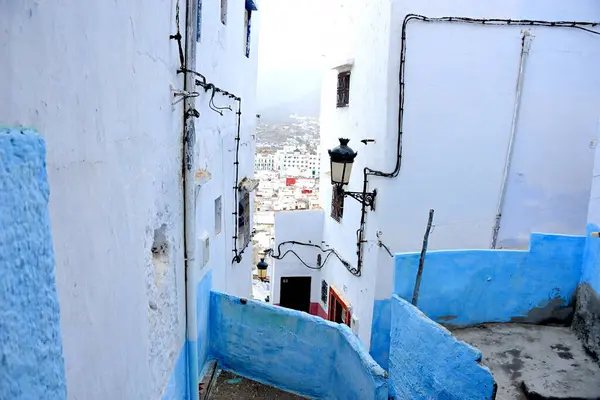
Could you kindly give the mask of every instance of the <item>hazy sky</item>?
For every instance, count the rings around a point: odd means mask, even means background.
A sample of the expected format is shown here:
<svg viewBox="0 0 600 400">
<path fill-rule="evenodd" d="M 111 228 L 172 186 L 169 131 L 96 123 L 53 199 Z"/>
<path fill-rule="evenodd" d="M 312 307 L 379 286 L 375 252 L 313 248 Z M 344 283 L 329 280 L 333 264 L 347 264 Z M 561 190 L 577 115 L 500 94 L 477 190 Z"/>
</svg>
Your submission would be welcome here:
<svg viewBox="0 0 600 400">
<path fill-rule="evenodd" d="M 323 60 L 323 35 L 326 19 L 322 4 L 325 0 L 261 0 L 260 5 L 260 26 L 258 72 L 258 110 L 295 101 L 306 102 L 318 102 Z"/>
</svg>

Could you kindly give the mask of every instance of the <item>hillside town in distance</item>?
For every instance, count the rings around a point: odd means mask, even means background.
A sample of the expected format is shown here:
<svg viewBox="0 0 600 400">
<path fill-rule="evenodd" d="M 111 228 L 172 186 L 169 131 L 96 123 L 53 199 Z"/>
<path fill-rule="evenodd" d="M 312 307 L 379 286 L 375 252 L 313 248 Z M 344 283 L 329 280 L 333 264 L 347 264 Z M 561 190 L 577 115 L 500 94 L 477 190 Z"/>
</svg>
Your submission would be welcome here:
<svg viewBox="0 0 600 400">
<path fill-rule="evenodd" d="M 285 122 L 259 122 L 256 132 L 257 147 L 255 159 L 255 178 L 261 182 L 256 190 L 254 209 L 254 225 L 253 250 L 254 266 L 259 262 L 265 251 L 273 246 L 275 235 L 275 212 L 282 211 L 316 209 L 320 207 L 318 197 L 321 154 L 320 149 L 319 122 L 316 117 L 302 117 L 293 115 Z M 256 300 L 268 301 L 269 291 L 269 282 L 260 282 L 257 278 L 257 270 L 253 274 L 253 295 Z"/>
</svg>

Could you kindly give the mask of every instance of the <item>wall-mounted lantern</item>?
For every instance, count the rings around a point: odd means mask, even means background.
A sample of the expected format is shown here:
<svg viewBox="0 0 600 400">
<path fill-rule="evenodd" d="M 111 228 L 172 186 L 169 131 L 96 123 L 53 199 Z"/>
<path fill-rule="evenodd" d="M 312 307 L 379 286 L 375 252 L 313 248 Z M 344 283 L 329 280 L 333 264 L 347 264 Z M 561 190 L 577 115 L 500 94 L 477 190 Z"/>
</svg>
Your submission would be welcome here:
<svg viewBox="0 0 600 400">
<path fill-rule="evenodd" d="M 343 186 L 349 183 L 351 173 L 354 160 L 358 153 L 353 151 L 348 145 L 350 139 L 339 138 L 340 145 L 328 151 L 330 157 L 331 169 L 331 183 L 339 193 L 353 198 L 374 210 L 374 203 L 377 191 L 369 192 L 366 191 L 366 179 L 363 188 L 363 192 L 352 192 L 344 191 Z"/>
<path fill-rule="evenodd" d="M 258 270 L 258 277 L 261 281 L 265 281 L 267 277 L 267 273 L 268 263 L 266 263 L 264 258 L 260 258 L 262 259 L 258 262 L 256 266 Z"/>
</svg>

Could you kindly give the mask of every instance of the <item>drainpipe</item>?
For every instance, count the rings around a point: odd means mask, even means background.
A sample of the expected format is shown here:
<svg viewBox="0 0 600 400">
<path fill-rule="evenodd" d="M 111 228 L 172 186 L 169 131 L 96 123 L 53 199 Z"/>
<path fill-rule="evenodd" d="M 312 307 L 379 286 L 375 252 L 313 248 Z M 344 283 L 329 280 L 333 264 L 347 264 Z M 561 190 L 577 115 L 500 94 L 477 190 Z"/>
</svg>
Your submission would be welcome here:
<svg viewBox="0 0 600 400">
<path fill-rule="evenodd" d="M 529 30 L 522 30 L 522 43 L 515 97 L 508 148 L 507 149 L 505 163 L 501 185 L 499 200 L 497 205 L 495 221 L 493 232 L 492 240 L 490 248 L 495 250 L 496 246 L 506 194 L 507 181 L 509 176 L 515 138 L 519 115 L 524 74 L 525 65 L 530 49 L 532 37 Z"/>
<path fill-rule="evenodd" d="M 196 254 L 195 225 L 196 210 L 195 205 L 195 183 L 193 170 L 194 162 L 195 132 L 194 119 L 198 115 L 195 109 L 195 98 L 191 96 L 185 98 L 183 104 L 182 168 L 184 209 L 183 215 L 184 235 L 183 241 L 185 273 L 186 317 L 187 367 L 189 400 L 199 400 L 198 381 L 198 358 L 196 308 L 196 284 L 197 278 L 194 272 Z M 195 92 L 195 77 L 190 73 L 185 71 L 194 71 L 196 62 L 196 34 L 197 0 L 185 0 L 186 7 L 185 34 L 184 41 L 185 45 L 184 78 L 184 91 Z"/>
</svg>

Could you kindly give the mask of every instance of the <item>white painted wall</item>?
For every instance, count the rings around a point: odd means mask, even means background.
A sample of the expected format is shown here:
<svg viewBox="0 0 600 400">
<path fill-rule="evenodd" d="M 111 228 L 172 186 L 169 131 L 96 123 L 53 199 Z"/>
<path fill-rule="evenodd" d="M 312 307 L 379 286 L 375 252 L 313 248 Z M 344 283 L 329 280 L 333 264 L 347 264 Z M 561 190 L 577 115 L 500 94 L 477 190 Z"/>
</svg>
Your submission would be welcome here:
<svg viewBox="0 0 600 400">
<path fill-rule="evenodd" d="M 281 211 L 275 213 L 275 239 L 274 252 L 278 255 L 278 245 L 286 241 L 295 241 L 322 245 L 323 222 L 324 216 L 322 210 L 304 210 L 302 211 Z M 281 277 L 311 277 L 311 303 L 320 303 L 321 283 L 323 270 L 329 267 L 335 257 L 331 256 L 327 264 L 321 269 L 311 269 L 301 264 L 294 254 L 289 253 L 281 261 L 269 257 L 266 261 L 270 264 L 271 290 L 270 298 L 272 304 L 279 304 L 280 300 Z M 282 256 L 287 250 L 292 250 L 310 266 L 317 268 L 317 256 L 321 250 L 314 248 L 291 244 L 285 244 L 280 247 Z"/>
<path fill-rule="evenodd" d="M 183 89 L 177 43 L 168 37 L 176 33 L 175 18 L 176 3 L 181 4 L 180 29 L 185 37 L 185 2 L 159 0 L 151 5 L 137 1 L 40 2 L 34 0 L 17 3 L 0 0 L 0 53 L 6 55 L 0 65 L 0 125 L 30 126 L 41 132 L 47 141 L 47 161 L 51 192 L 50 205 L 69 399 L 155 399 L 161 397 L 185 341 L 185 286 L 183 240 L 182 137 L 182 103 L 172 107 L 172 88 Z M 242 264 L 232 264 L 235 112 L 227 112 L 222 118 L 208 109 L 205 92 L 196 101 L 201 117 L 195 121 L 197 141 L 194 168 L 198 173 L 196 232 L 198 239 L 208 234 L 211 243 L 209 267 L 213 268 L 214 287 L 241 296 L 250 296 L 251 248 L 246 251 Z M 244 0 L 229 0 L 228 27 L 221 26 L 215 1 L 204 1 L 202 39 L 197 48 L 197 69 L 215 84 L 243 98 L 240 158 L 240 179 L 253 175 L 257 30 L 260 11 L 253 14 L 252 58 L 244 57 Z M 153 261 L 151 248 L 156 230 L 163 226 L 169 251 L 165 258 Z M 214 234 L 214 199 L 223 195 L 223 228 L 220 235 Z M 193 260 L 195 271 L 203 260 L 200 243 Z M 216 105 L 234 104 L 216 98 Z"/>
<path fill-rule="evenodd" d="M 50 208 L 69 399 L 159 399 L 185 339 L 185 306 L 182 241 L 181 138 L 181 107 L 171 108 L 170 87 L 182 88 L 182 77 L 175 74 L 179 64 L 176 42 L 167 38 L 175 32 L 175 1 L 157 1 L 150 7 L 139 1 L 79 1 L 61 0 L 52 2 L 28 1 L 20 2 L 0 1 L 0 53 L 4 55 L 0 68 L 0 124 L 30 126 L 40 131 L 47 141 L 47 167 L 51 189 Z M 168 266 L 156 269 L 151 261 L 151 248 L 155 229 L 165 224 L 169 247 Z M 180 21 L 185 22 L 184 7 Z"/>
<path fill-rule="evenodd" d="M 196 100 L 196 107 L 201 116 L 196 122 L 197 157 L 195 161 L 197 169 L 204 169 L 210 173 L 211 179 L 199 189 L 197 200 L 198 208 L 197 233 L 207 232 L 211 239 L 211 266 L 216 267 L 213 273 L 213 284 L 215 289 L 243 297 L 249 297 L 251 293 L 252 252 L 251 245 L 246 249 L 241 263 L 232 263 L 233 254 L 234 216 L 234 169 L 236 122 L 236 101 L 217 94 L 214 99 L 215 105 L 222 107 L 231 106 L 233 111 L 223 111 L 223 117 L 208 108 L 211 93 L 198 88 L 201 93 Z M 220 2 L 204 0 L 202 6 L 201 38 L 197 45 L 196 69 L 213 84 L 242 98 L 242 117 L 240 151 L 239 179 L 253 176 L 254 167 L 256 112 L 255 108 L 258 34 L 260 9 L 252 13 L 252 31 L 250 58 L 245 57 L 245 0 L 228 0 L 227 25 L 222 24 L 220 18 Z M 214 233 L 214 201 L 220 194 L 223 200 L 224 229 L 218 236 Z M 253 211 L 253 194 L 250 207 Z"/>
<path fill-rule="evenodd" d="M 373 299 L 388 298 L 392 290 L 393 260 L 376 245 L 376 231 L 383 231 L 383 242 L 394 252 L 420 251 L 429 208 L 436 209 L 435 228 L 430 239 L 430 249 L 467 248 L 488 248 L 491 240 L 511 123 L 521 45 L 521 28 L 415 23 L 408 26 L 405 80 L 405 105 L 402 165 L 399 177 L 392 179 L 370 177 L 369 190 L 377 189 L 376 211 L 368 213 L 363 276 L 355 279 L 340 263 L 327 270 L 338 287 L 346 286 L 349 298 L 361 318 L 360 338 L 369 343 Z M 594 137 L 600 109 L 600 79 L 594 69 L 600 62 L 600 37 L 578 30 L 534 27 L 531 51 L 525 72 L 520 119 L 517 126 L 515 146 L 499 240 L 499 246 L 525 247 L 531 231 L 576 234 L 584 233 L 593 159 L 590 142 Z M 388 171 L 393 170 L 396 158 L 401 25 L 405 15 L 489 17 L 561 20 L 600 20 L 600 8 L 591 0 L 568 6 L 561 2 L 492 1 L 483 3 L 467 0 L 452 2 L 433 0 L 411 4 L 398 0 L 343 4 L 330 34 L 330 55 L 323 82 L 321 121 L 322 147 L 326 149 L 336 146 L 338 137 L 350 137 L 350 146 L 359 152 L 347 190 L 361 191 L 363 167 Z M 347 197 L 342 224 L 329 218 L 331 195 L 330 176 L 322 178 L 322 204 L 325 215 L 323 238 L 355 264 L 356 241 L 355 232 L 359 228 L 360 204 Z M 335 107 L 337 65 L 352 62 L 350 107 L 341 109 Z M 330 170 L 324 152 L 322 171 Z M 375 143 L 364 146 L 360 139 L 375 139 Z"/>
</svg>

